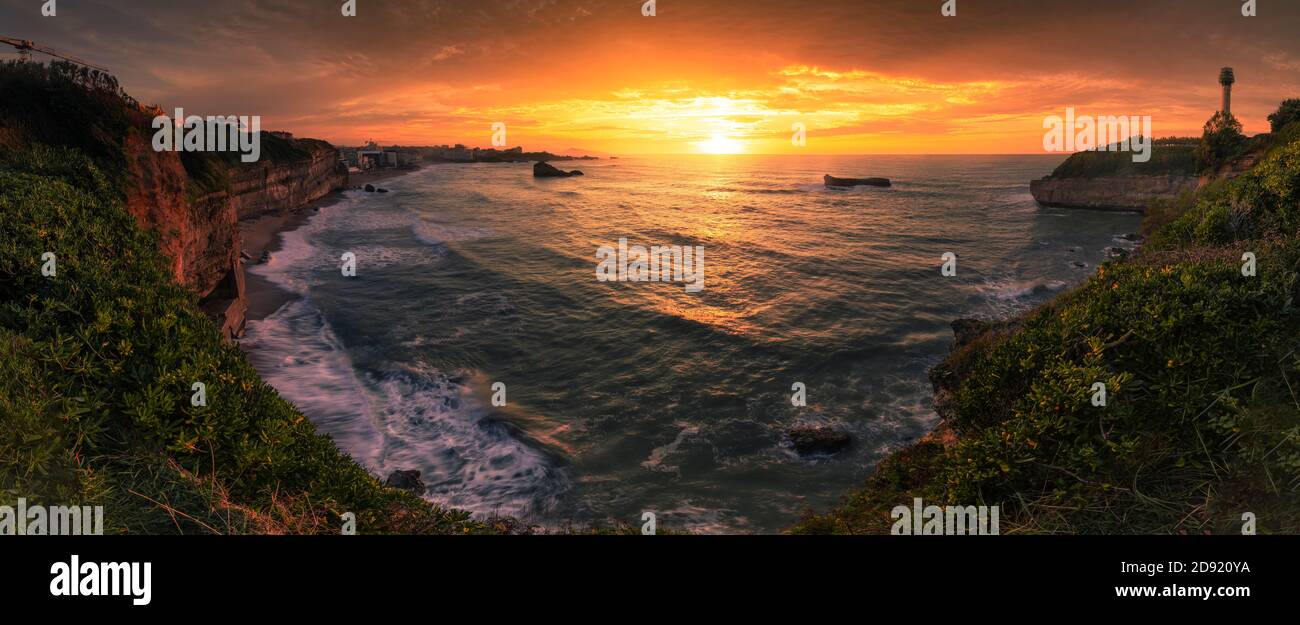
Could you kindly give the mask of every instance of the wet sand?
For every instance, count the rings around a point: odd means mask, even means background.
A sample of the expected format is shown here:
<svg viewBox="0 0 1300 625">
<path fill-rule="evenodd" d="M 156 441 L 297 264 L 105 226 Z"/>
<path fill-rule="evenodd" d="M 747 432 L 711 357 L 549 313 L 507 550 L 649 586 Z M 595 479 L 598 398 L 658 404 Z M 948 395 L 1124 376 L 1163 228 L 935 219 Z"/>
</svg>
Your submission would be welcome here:
<svg viewBox="0 0 1300 625">
<path fill-rule="evenodd" d="M 252 321 L 263 319 L 297 297 L 294 293 L 282 289 L 261 276 L 247 270 L 261 263 L 263 253 L 268 251 L 273 255 L 280 250 L 281 244 L 279 233 L 296 229 L 320 208 L 337 201 L 337 197 L 332 196 L 286 214 L 270 214 L 243 221 L 239 225 L 243 248 L 249 258 L 245 260 L 245 293 L 248 304 L 246 319 Z"/>
</svg>

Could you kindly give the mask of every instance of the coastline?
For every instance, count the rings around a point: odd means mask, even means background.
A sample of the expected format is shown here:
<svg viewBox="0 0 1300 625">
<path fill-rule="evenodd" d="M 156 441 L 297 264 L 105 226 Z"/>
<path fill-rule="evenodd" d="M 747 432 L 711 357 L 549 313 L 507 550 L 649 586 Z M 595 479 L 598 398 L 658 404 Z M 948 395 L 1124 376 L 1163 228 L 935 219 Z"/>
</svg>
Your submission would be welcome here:
<svg viewBox="0 0 1300 625">
<path fill-rule="evenodd" d="M 398 177 L 421 170 L 427 165 L 422 163 L 411 169 L 386 169 L 374 170 L 353 175 L 349 174 L 347 188 L 364 187 L 364 185 L 374 183 L 378 181 Z"/>
<path fill-rule="evenodd" d="M 280 234 L 296 230 L 320 210 L 340 201 L 342 191 L 419 171 L 423 166 L 412 169 L 386 170 L 349 176 L 347 185 L 329 196 L 283 213 L 266 214 L 240 221 L 238 225 L 243 251 L 248 257 L 243 266 L 247 304 L 246 321 L 258 321 L 266 318 L 299 296 L 283 289 L 261 276 L 248 270 L 260 263 L 265 252 L 273 255 L 282 249 L 282 240 Z"/>
</svg>

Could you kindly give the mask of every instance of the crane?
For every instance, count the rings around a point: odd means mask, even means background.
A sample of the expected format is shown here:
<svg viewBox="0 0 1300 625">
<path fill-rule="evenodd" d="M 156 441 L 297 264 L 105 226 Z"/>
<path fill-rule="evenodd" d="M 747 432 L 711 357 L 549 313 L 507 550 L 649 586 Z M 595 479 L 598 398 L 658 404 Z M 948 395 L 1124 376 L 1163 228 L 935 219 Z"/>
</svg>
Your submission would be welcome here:
<svg viewBox="0 0 1300 625">
<path fill-rule="evenodd" d="M 8 37 L 0 36 L 0 43 L 9 45 L 17 49 L 20 59 L 24 61 L 31 61 L 31 52 L 38 52 L 106 73 L 111 74 L 109 70 L 101 66 L 93 64 L 75 57 L 63 54 L 48 47 L 39 45 L 30 40 L 24 40 Z"/>
</svg>

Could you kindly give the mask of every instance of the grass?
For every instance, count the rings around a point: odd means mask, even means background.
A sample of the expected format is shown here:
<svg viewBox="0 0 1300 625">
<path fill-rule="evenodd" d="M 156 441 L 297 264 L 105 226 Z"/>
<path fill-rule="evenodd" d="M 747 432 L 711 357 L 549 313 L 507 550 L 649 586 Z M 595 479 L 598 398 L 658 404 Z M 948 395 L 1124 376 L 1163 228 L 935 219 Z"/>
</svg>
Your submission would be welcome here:
<svg viewBox="0 0 1300 625">
<path fill-rule="evenodd" d="M 1164 138 L 1153 141 L 1150 161 L 1134 163 L 1132 151 L 1084 151 L 1073 153 L 1048 176 L 1053 179 L 1072 178 L 1093 178 L 1119 176 L 1155 176 L 1176 175 L 1193 176 L 1197 174 L 1196 139 Z"/>
</svg>

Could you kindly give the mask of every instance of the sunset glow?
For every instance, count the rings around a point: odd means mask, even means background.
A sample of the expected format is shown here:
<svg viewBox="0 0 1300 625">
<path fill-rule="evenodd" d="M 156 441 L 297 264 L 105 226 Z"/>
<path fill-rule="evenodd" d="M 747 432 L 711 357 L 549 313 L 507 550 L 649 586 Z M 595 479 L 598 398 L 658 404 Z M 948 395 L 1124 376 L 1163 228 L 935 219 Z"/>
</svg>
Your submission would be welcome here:
<svg viewBox="0 0 1300 625">
<path fill-rule="evenodd" d="M 122 5 L 123 20 L 91 24 L 75 11 L 54 21 L 26 14 L 12 16 L 7 26 L 118 70 L 122 83 L 147 101 L 202 113 L 262 115 L 266 126 L 347 145 L 363 143 L 489 145 L 492 123 L 506 123 L 511 144 L 552 151 L 603 154 L 672 153 L 1040 153 L 1043 118 L 1071 106 L 1084 115 L 1151 115 L 1156 136 L 1196 135 L 1217 104 L 1217 68 L 1234 65 L 1239 77 L 1235 108 L 1248 133 L 1266 131 L 1265 116 L 1278 105 L 1273 94 L 1300 89 L 1300 41 L 1284 32 L 1284 22 L 1210 19 L 1211 11 L 1189 12 L 1164 2 L 1128 7 L 1128 19 L 1151 26 L 1139 38 L 1115 24 L 1109 11 L 1062 5 L 1049 11 L 1024 12 L 1003 1 L 971 3 L 955 21 L 901 2 L 825 4 L 815 8 L 775 2 L 662 3 L 655 17 L 642 16 L 637 5 L 608 0 L 579 0 L 571 2 L 416 3 L 417 11 L 379 6 L 344 20 L 316 10 L 240 10 L 146 2 Z M 182 45 L 166 35 L 189 23 L 222 22 L 224 28 Z M 797 121 L 806 127 L 806 146 L 792 145 L 791 128 Z M 74 34 L 89 28 L 114 30 L 88 40 Z M 1006 15 L 1018 15 L 1014 34 L 1008 34 Z"/>
<path fill-rule="evenodd" d="M 733 154 L 743 152 L 743 144 L 739 141 L 726 136 L 719 133 L 715 133 L 707 140 L 696 143 L 700 152 L 711 154 Z"/>
</svg>

